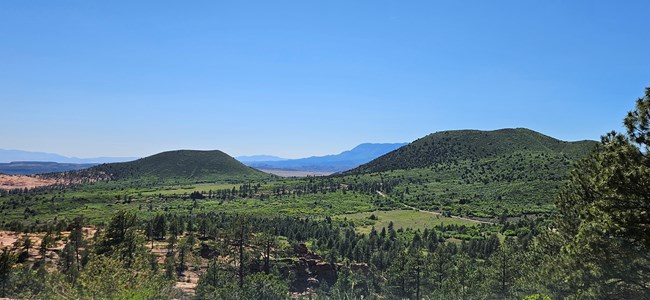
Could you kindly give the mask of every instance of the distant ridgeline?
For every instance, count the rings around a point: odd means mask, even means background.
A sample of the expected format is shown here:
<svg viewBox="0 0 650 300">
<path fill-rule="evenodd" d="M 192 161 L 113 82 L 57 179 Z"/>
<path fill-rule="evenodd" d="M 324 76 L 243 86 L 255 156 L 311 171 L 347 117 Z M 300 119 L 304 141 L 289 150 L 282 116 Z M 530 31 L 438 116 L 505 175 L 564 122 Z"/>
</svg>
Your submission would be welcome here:
<svg viewBox="0 0 650 300">
<path fill-rule="evenodd" d="M 24 175 L 71 171 L 76 170 L 80 170 L 92 167 L 98 165 L 97 163 L 62 163 L 52 162 L 30 161 L 15 161 L 17 162 L 4 163 L 0 163 L 0 173 L 12 175 Z"/>
<path fill-rule="evenodd" d="M 270 169 L 281 170 L 304 171 L 333 172 L 340 172 L 352 169 L 360 165 L 368 162 L 380 156 L 406 145 L 406 143 L 365 143 L 359 145 L 352 149 L 335 155 L 316 156 L 298 159 L 249 160 L 248 157 L 241 157 L 240 161 L 249 166 L 259 169 Z"/>
<path fill-rule="evenodd" d="M 598 143 L 594 141 L 567 142 L 558 140 L 528 129 L 517 128 L 491 131 L 466 130 L 448 131 L 433 133 L 343 174 L 370 179 L 372 174 L 379 174 L 383 188 L 388 191 L 391 196 L 398 197 L 405 203 L 418 208 L 441 211 L 449 211 L 454 214 L 483 217 L 494 217 L 498 215 L 518 215 L 522 213 L 539 213 L 548 212 L 553 209 L 552 201 L 562 183 L 567 177 L 573 162 L 585 156 L 593 150 Z"/>
<path fill-rule="evenodd" d="M 207 151 L 189 150 L 175 150 L 161 153 L 129 162 L 102 164 L 84 170 L 69 172 L 62 174 L 48 174 L 53 177 L 64 176 L 95 177 L 99 180 L 122 181 L 145 183 L 187 183 L 225 181 L 237 181 L 272 178 L 272 176 L 244 165 L 223 152 L 218 150 Z"/>
</svg>

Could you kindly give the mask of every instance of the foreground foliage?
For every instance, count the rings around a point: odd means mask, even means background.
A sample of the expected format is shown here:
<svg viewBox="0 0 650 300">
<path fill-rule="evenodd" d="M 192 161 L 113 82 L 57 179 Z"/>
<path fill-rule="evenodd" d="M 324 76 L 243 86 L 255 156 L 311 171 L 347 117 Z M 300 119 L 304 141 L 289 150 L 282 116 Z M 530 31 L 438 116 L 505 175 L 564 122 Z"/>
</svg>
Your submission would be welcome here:
<svg viewBox="0 0 650 300">
<path fill-rule="evenodd" d="M 568 272 L 566 280 L 569 284 L 563 284 L 568 293 L 588 297 L 597 297 L 627 299 L 650 299 L 650 159 L 648 151 L 650 147 L 650 87 L 644 97 L 637 101 L 635 110 L 629 113 L 624 122 L 627 129 L 627 134 L 613 132 L 603 137 L 601 147 L 589 157 L 579 163 L 571 174 L 570 182 L 561 193 L 558 200 L 559 216 L 557 224 L 557 235 L 549 238 L 556 243 L 564 259 L 560 261 Z"/>
</svg>

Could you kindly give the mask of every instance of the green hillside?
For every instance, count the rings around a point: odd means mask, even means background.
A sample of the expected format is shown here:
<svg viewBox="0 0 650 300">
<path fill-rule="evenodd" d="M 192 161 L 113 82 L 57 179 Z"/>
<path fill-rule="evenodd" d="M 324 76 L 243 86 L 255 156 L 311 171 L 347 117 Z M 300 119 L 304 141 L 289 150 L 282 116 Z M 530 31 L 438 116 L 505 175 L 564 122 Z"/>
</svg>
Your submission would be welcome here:
<svg viewBox="0 0 650 300">
<path fill-rule="evenodd" d="M 421 168 L 438 164 L 455 163 L 462 160 L 479 160 L 491 157 L 501 157 L 505 155 L 514 155 L 520 153 L 545 153 L 564 156 L 571 161 L 584 156 L 592 150 L 597 143 L 593 141 L 564 142 L 531 130 L 522 128 L 516 129 L 503 129 L 492 131 L 466 130 L 444 131 L 431 134 L 426 136 L 357 168 L 347 173 L 359 173 L 378 172 L 390 170 Z"/>
<path fill-rule="evenodd" d="M 219 150 L 206 151 L 188 150 L 177 150 L 164 152 L 130 162 L 105 164 L 91 168 L 90 171 L 106 174 L 113 180 L 137 180 L 150 179 L 168 181 L 191 182 L 250 179 L 257 179 L 268 178 L 267 174 L 246 166 Z"/>
<path fill-rule="evenodd" d="M 438 132 L 424 137 L 344 174 L 344 181 L 352 186 L 374 187 L 385 195 L 407 205 L 422 209 L 447 212 L 456 215 L 493 218 L 503 215 L 512 216 L 553 212 L 553 199 L 566 179 L 573 162 L 591 152 L 598 143 L 594 141 L 564 142 L 527 129 L 503 129 L 494 131 L 463 130 Z"/>
</svg>

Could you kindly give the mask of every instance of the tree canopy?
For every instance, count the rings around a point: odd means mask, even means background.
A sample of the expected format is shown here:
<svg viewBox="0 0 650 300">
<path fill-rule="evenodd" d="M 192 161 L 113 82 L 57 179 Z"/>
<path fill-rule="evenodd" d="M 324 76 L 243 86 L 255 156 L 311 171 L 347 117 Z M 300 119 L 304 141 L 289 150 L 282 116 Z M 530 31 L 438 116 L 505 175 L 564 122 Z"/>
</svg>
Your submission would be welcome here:
<svg viewBox="0 0 650 300">
<path fill-rule="evenodd" d="M 602 137 L 602 145 L 591 155 L 578 163 L 571 173 L 569 182 L 559 195 L 557 203 L 559 217 L 556 230 L 563 244 L 562 253 L 566 255 L 566 268 L 571 271 L 567 281 L 571 285 L 566 289 L 585 296 L 634 299 L 650 299 L 650 158 L 647 151 L 650 146 L 650 88 L 646 88 L 645 96 L 637 100 L 635 109 L 628 114 L 624 121 L 627 133 L 612 132 Z"/>
</svg>

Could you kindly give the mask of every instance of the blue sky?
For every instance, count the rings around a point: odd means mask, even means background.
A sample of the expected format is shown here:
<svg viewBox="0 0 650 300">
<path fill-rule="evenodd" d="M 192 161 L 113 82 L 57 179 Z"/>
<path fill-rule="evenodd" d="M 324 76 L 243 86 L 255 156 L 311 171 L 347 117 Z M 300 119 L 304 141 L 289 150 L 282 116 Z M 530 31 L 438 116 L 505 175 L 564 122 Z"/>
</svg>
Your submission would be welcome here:
<svg viewBox="0 0 650 300">
<path fill-rule="evenodd" d="M 493 129 L 523 126 L 565 140 L 598 139 L 601 134 L 621 127 L 621 120 L 650 82 L 650 66 L 647 16 L 650 1 L 204 1 L 1 1 L 0 12 L 0 148 L 52 152 L 73 156 L 144 156 L 171 149 L 220 149 L 232 155 L 269 154 L 292 157 L 337 153 L 363 142 L 408 142 L 432 132 L 455 129 Z"/>
</svg>

